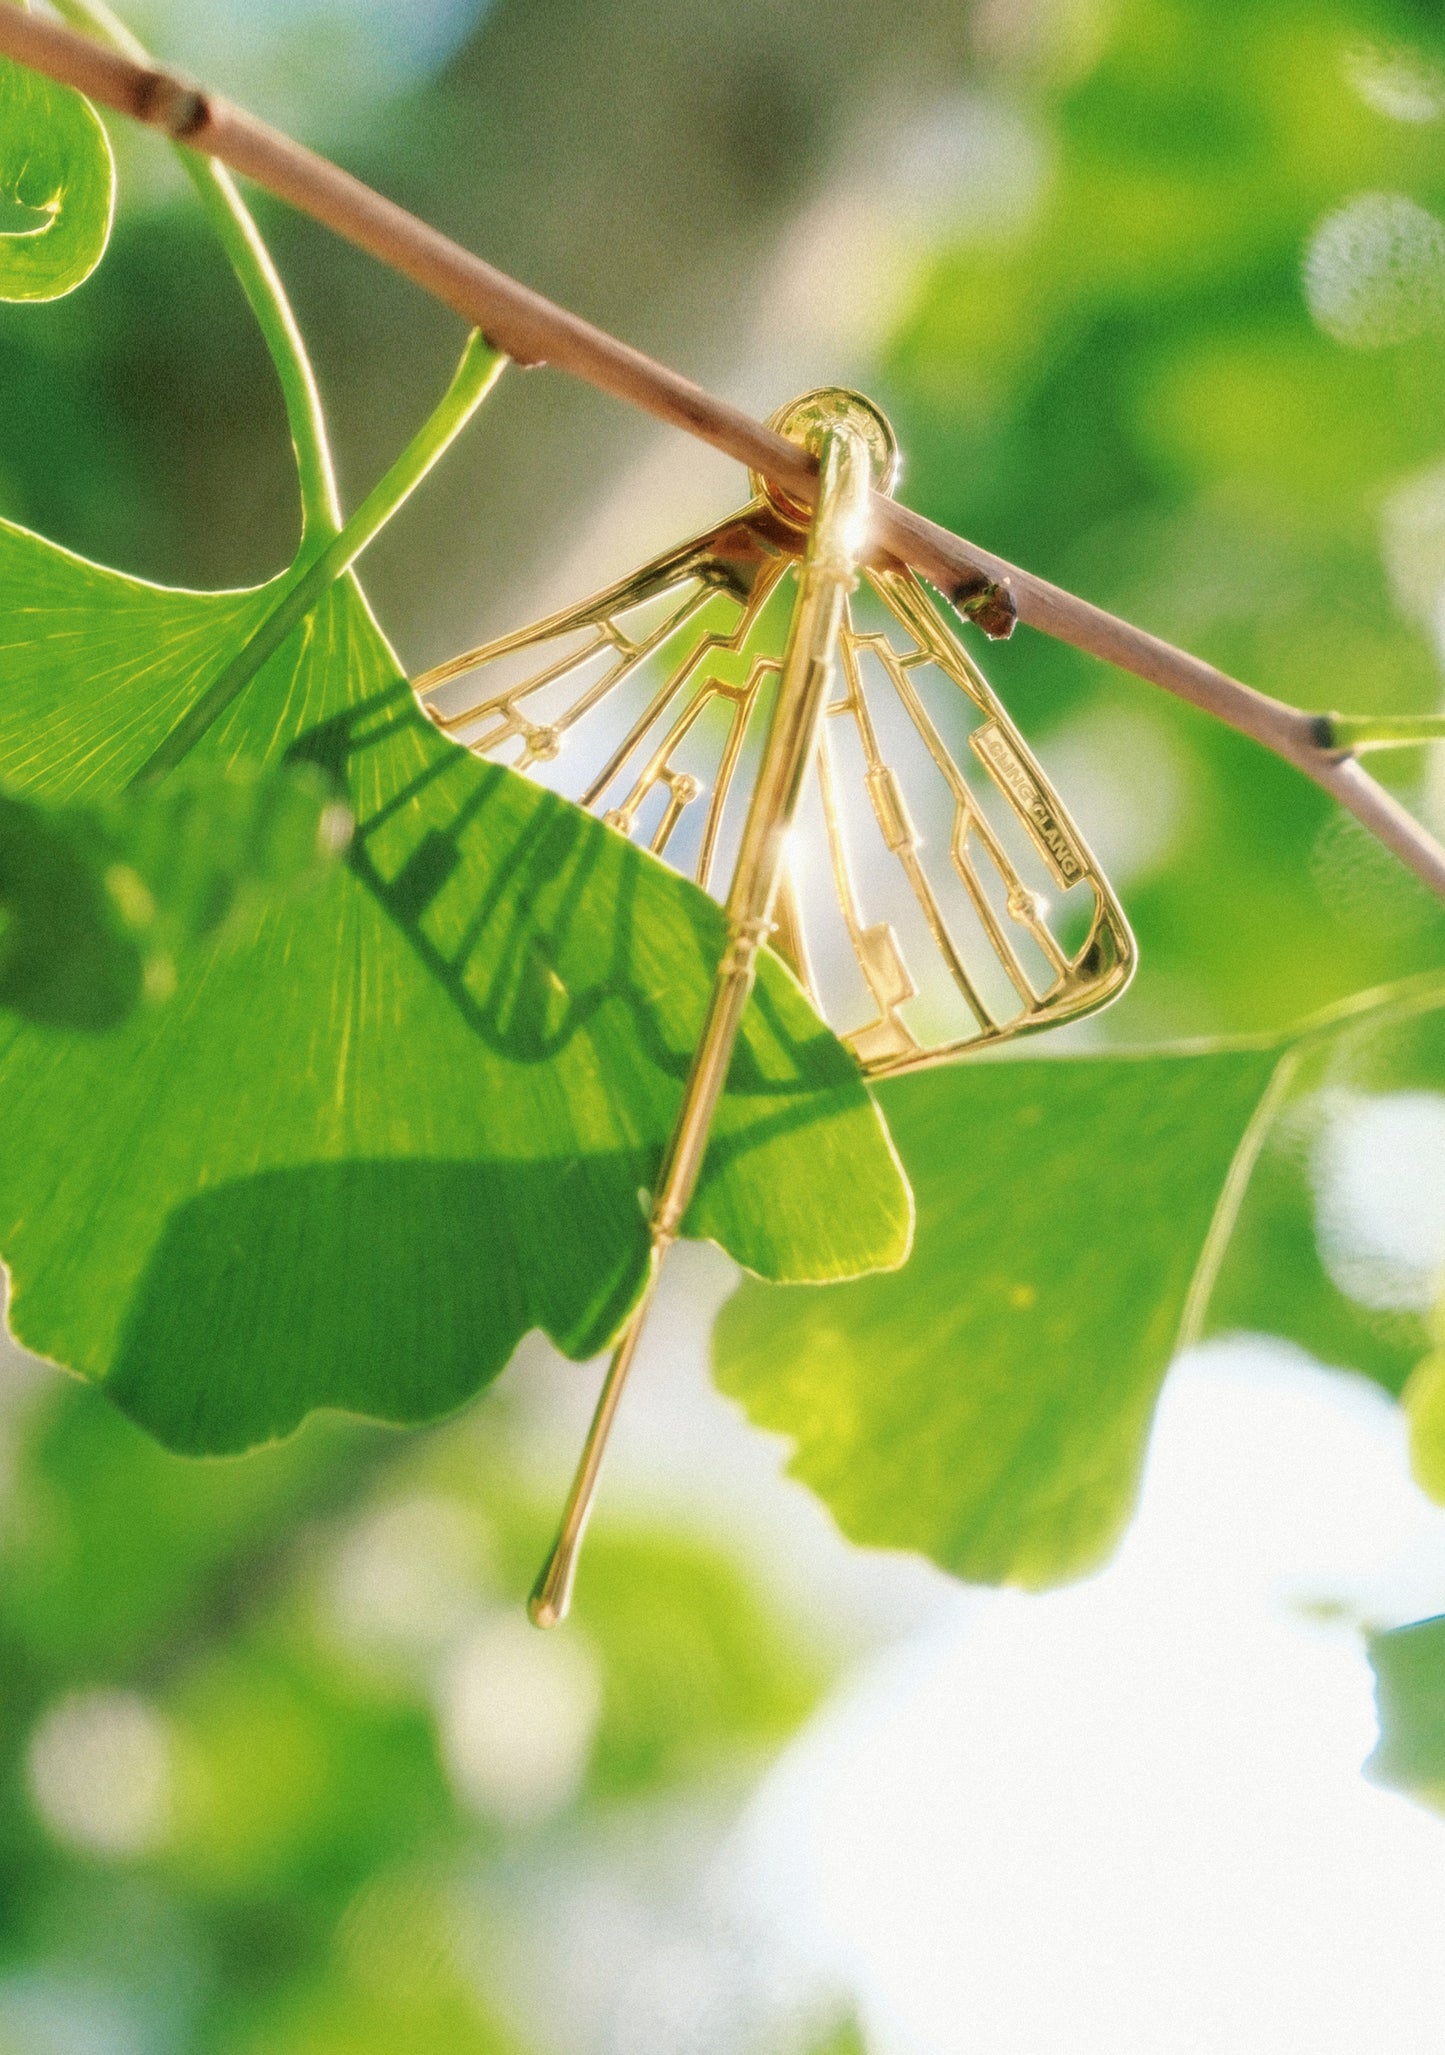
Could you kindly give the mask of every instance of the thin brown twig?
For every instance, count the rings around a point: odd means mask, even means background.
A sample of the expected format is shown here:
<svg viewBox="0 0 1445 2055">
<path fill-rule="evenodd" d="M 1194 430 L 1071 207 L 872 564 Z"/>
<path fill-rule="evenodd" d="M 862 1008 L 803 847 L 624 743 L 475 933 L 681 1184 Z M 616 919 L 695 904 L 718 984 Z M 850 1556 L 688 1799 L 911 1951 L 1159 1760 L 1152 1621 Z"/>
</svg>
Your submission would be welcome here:
<svg viewBox="0 0 1445 2055">
<path fill-rule="evenodd" d="M 405 276 L 450 307 L 520 365 L 550 364 L 705 441 L 810 501 L 816 464 L 806 452 L 677 373 L 500 272 L 325 158 L 175 73 L 140 63 L 41 18 L 0 3 L 0 52 L 81 90 L 95 100 L 226 164 Z M 873 528 L 880 547 L 910 563 L 956 600 L 976 599 L 993 584 L 1005 587 L 1020 621 L 1166 689 L 1261 743 L 1323 787 L 1443 900 L 1445 896 L 1445 850 L 1346 750 L 1331 745 L 1321 719 L 1253 689 L 1185 651 L 974 545 L 888 498 L 876 497 Z"/>
</svg>

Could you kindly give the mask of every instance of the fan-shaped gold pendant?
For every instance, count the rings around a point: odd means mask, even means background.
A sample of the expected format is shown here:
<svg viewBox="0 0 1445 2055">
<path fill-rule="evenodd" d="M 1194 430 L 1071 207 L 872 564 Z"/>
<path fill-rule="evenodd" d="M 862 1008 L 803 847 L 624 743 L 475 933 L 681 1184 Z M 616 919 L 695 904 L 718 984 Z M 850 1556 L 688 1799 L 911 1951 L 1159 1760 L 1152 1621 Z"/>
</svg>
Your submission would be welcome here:
<svg viewBox="0 0 1445 2055">
<path fill-rule="evenodd" d="M 748 507 L 588 600 L 454 658 L 415 681 L 434 721 L 473 749 L 542 778 L 713 890 L 724 880 L 730 935 L 652 1211 L 653 1275 L 689 1204 L 762 942 L 778 950 L 870 1076 L 891 1075 L 1083 1016 L 1120 994 L 1134 969 L 1134 944 L 1118 900 L 1031 752 L 964 646 L 956 623 L 909 568 L 868 547 L 869 489 L 890 490 L 897 470 L 897 443 L 883 414 L 859 394 L 828 388 L 794 401 L 771 425 L 819 455 L 817 504 L 809 510 L 761 480 Z M 557 1546 L 532 1598 L 533 1619 L 549 1625 L 563 1616 L 605 1440 L 650 1297 L 650 1286 L 615 1350 Z M 995 635 L 1013 624 L 1006 596 L 983 584 L 964 609 Z"/>
</svg>

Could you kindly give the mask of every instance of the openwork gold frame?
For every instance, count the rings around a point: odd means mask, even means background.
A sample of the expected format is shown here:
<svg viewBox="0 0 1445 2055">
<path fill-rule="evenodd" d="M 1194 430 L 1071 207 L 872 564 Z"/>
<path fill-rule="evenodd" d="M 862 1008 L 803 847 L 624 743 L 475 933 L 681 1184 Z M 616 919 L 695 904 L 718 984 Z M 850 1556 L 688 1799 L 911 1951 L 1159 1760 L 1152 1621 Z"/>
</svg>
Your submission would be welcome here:
<svg viewBox="0 0 1445 2055">
<path fill-rule="evenodd" d="M 688 809 L 704 804 L 694 877 L 712 888 L 725 812 L 766 691 L 772 703 L 725 899 L 729 935 L 653 1200 L 649 1282 L 613 1353 L 557 1539 L 528 1605 L 534 1622 L 549 1627 L 564 1618 L 605 1447 L 664 1257 L 690 1204 L 763 945 L 770 937 L 819 1004 L 788 848 L 806 779 L 816 775 L 837 909 L 877 1017 L 844 1036 L 868 1075 L 895 1074 L 1088 1013 L 1121 992 L 1134 966 L 1133 940 L 1114 894 L 1024 742 L 932 597 L 907 567 L 867 557 L 869 489 L 892 486 L 898 450 L 886 418 L 862 396 L 830 389 L 797 400 L 772 425 L 818 451 L 817 504 L 811 511 L 765 484 L 742 512 L 578 606 L 455 658 L 415 682 L 436 723 L 484 755 L 514 747 L 521 770 L 555 760 L 577 726 L 646 665 L 662 660 L 661 681 L 579 795 L 621 833 L 639 837 L 643 809 L 663 795 L 648 847 L 664 858 Z M 832 734 L 850 722 L 862 757 L 864 790 L 884 850 L 900 870 L 973 1029 L 955 1037 L 921 1036 L 904 1013 L 920 988 L 892 923 L 867 919 L 846 836 Z M 875 664 L 944 784 L 951 820 L 947 851 L 995 977 L 1002 969 L 1008 1010 L 987 999 L 924 861 L 900 776 L 886 758 L 864 672 Z M 1085 885 L 1093 897 L 1083 942 L 1068 949 L 929 711 L 919 679 L 930 666 L 962 693 L 975 720 L 966 739 L 978 769 L 1063 894 Z M 542 661 L 519 680 L 448 711 L 431 704 L 455 679 L 535 649 Z M 729 709 L 711 786 L 676 760 L 680 749 L 716 704 Z M 754 647 L 767 603 L 790 572 L 797 586 L 782 656 Z M 528 703 L 601 663 L 582 691 L 549 719 L 535 719 Z M 850 605 L 861 576 L 884 607 L 888 630 L 859 630 Z M 703 623 L 720 594 L 737 610 L 724 630 Z M 628 618 L 661 601 L 660 617 L 635 634 Z"/>
<path fill-rule="evenodd" d="M 1136 951 L 1122 908 L 1082 835 L 939 602 L 907 566 L 873 558 L 857 574 L 886 611 L 889 631 L 863 631 L 845 597 L 836 637 L 837 688 L 828 701 L 811 772 L 818 782 L 834 892 L 859 971 L 876 1008 L 876 1018 L 843 1034 L 869 1076 L 897 1074 L 1078 1018 L 1116 998 L 1132 976 Z M 716 889 L 720 830 L 759 709 L 782 669 L 778 655 L 756 654 L 741 676 L 727 658 L 745 658 L 770 600 L 803 559 L 808 514 L 763 490 L 748 507 L 584 602 L 453 658 L 416 680 L 436 724 L 482 755 L 505 754 L 522 770 L 586 748 L 582 724 L 645 666 L 666 664 L 659 682 L 634 722 L 574 791 L 581 804 L 665 858 L 685 817 L 700 807 L 704 819 L 691 874 L 704 889 Z M 849 726 L 861 749 L 866 799 L 880 839 L 873 855 L 900 870 L 973 1027 L 941 1039 L 909 1022 L 906 1010 L 919 991 L 918 967 L 889 921 L 869 918 L 844 818 L 836 739 Z M 886 760 L 865 674 L 869 667 L 907 716 L 948 795 L 952 816 L 946 860 L 978 924 L 966 939 L 945 906 L 898 771 Z M 1083 885 L 1093 897 L 1082 940 L 1066 946 L 941 731 L 919 682 L 930 667 L 956 688 L 974 721 L 966 740 L 976 766 L 1023 829 L 1060 895 Z M 796 401 L 777 422 L 785 433 L 820 432 L 830 419 L 862 420 L 874 478 L 889 482 L 895 463 L 891 429 L 861 396 L 830 392 Z M 819 1010 L 826 1013 L 794 884 L 784 872 L 773 912 L 772 946 L 788 960 Z M 534 649 L 540 661 L 522 680 L 445 709 L 438 703 L 452 682 Z M 719 703 L 730 711 L 711 781 L 677 765 L 678 751 Z M 610 660 L 569 705 L 549 719 L 534 718 L 528 704 L 605 655 Z M 979 953 L 1001 966 L 1014 1002 L 1006 1011 L 984 995 Z M 727 632 L 700 625 L 720 593 L 736 604 Z M 659 789 L 666 803 L 648 834 L 641 818 Z M 644 633 L 630 632 L 628 619 L 649 606 L 655 613 Z"/>
</svg>

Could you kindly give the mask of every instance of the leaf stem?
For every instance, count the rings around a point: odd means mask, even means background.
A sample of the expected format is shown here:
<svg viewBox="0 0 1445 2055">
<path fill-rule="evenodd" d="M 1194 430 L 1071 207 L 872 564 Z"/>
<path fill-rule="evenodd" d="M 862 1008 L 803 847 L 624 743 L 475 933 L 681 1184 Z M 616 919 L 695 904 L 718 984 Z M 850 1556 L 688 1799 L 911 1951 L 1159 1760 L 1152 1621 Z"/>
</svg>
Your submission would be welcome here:
<svg viewBox="0 0 1445 2055">
<path fill-rule="evenodd" d="M 229 172 L 215 161 L 176 143 L 175 151 L 225 252 L 260 329 L 280 385 L 296 459 L 301 503 L 302 534 L 298 557 L 340 532 L 342 519 L 329 440 L 316 379 L 289 299 L 254 219 Z M 52 0 L 57 12 L 104 44 L 141 65 L 152 63 L 144 46 L 102 0 Z"/>
<path fill-rule="evenodd" d="M 1319 742 L 1323 748 L 1353 751 L 1390 747 L 1420 745 L 1445 738 L 1445 714 L 1376 715 L 1350 716 L 1332 712 L 1318 716 Z"/>
<path fill-rule="evenodd" d="M 178 765 L 324 595 L 350 567 L 424 479 L 481 405 L 508 359 L 474 331 L 448 389 L 433 413 L 341 530 L 310 559 L 302 556 L 284 579 L 275 606 L 132 779 L 132 788 L 150 785 Z"/>
<path fill-rule="evenodd" d="M 1286 1048 L 1275 1066 L 1238 1143 L 1225 1178 L 1193 1274 L 1174 1347 L 1176 1356 L 1201 1341 L 1213 1293 L 1258 1161 L 1301 1063 L 1301 1050 L 1299 1044 Z"/>
<path fill-rule="evenodd" d="M 232 266 L 260 328 L 280 385 L 296 459 L 302 518 L 301 556 L 314 544 L 340 533 L 342 516 L 328 434 L 315 376 L 293 311 L 273 261 L 250 212 L 229 174 L 179 145 L 176 150 Z"/>
</svg>

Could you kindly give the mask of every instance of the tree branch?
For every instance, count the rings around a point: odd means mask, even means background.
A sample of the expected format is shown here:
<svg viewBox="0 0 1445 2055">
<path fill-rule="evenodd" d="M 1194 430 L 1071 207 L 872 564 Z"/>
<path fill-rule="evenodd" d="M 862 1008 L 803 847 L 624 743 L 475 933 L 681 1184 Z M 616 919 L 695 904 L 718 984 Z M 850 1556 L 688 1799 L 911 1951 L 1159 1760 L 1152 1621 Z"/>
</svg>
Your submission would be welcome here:
<svg viewBox="0 0 1445 2055">
<path fill-rule="evenodd" d="M 321 156 L 176 74 L 139 62 L 8 6 L 0 6 L 0 51 L 227 165 L 413 281 L 484 332 L 495 347 L 520 364 L 550 364 L 706 441 L 809 501 L 817 464 L 806 452 L 676 373 L 500 272 Z M 1152 682 L 1239 730 L 1290 762 L 1347 808 L 1435 893 L 1445 900 L 1445 851 L 1334 739 L 1325 717 L 1291 708 L 1148 633 L 981 549 L 887 498 L 874 498 L 874 534 L 881 549 L 907 561 L 996 632 L 1006 632 L 1011 617 Z"/>
</svg>

